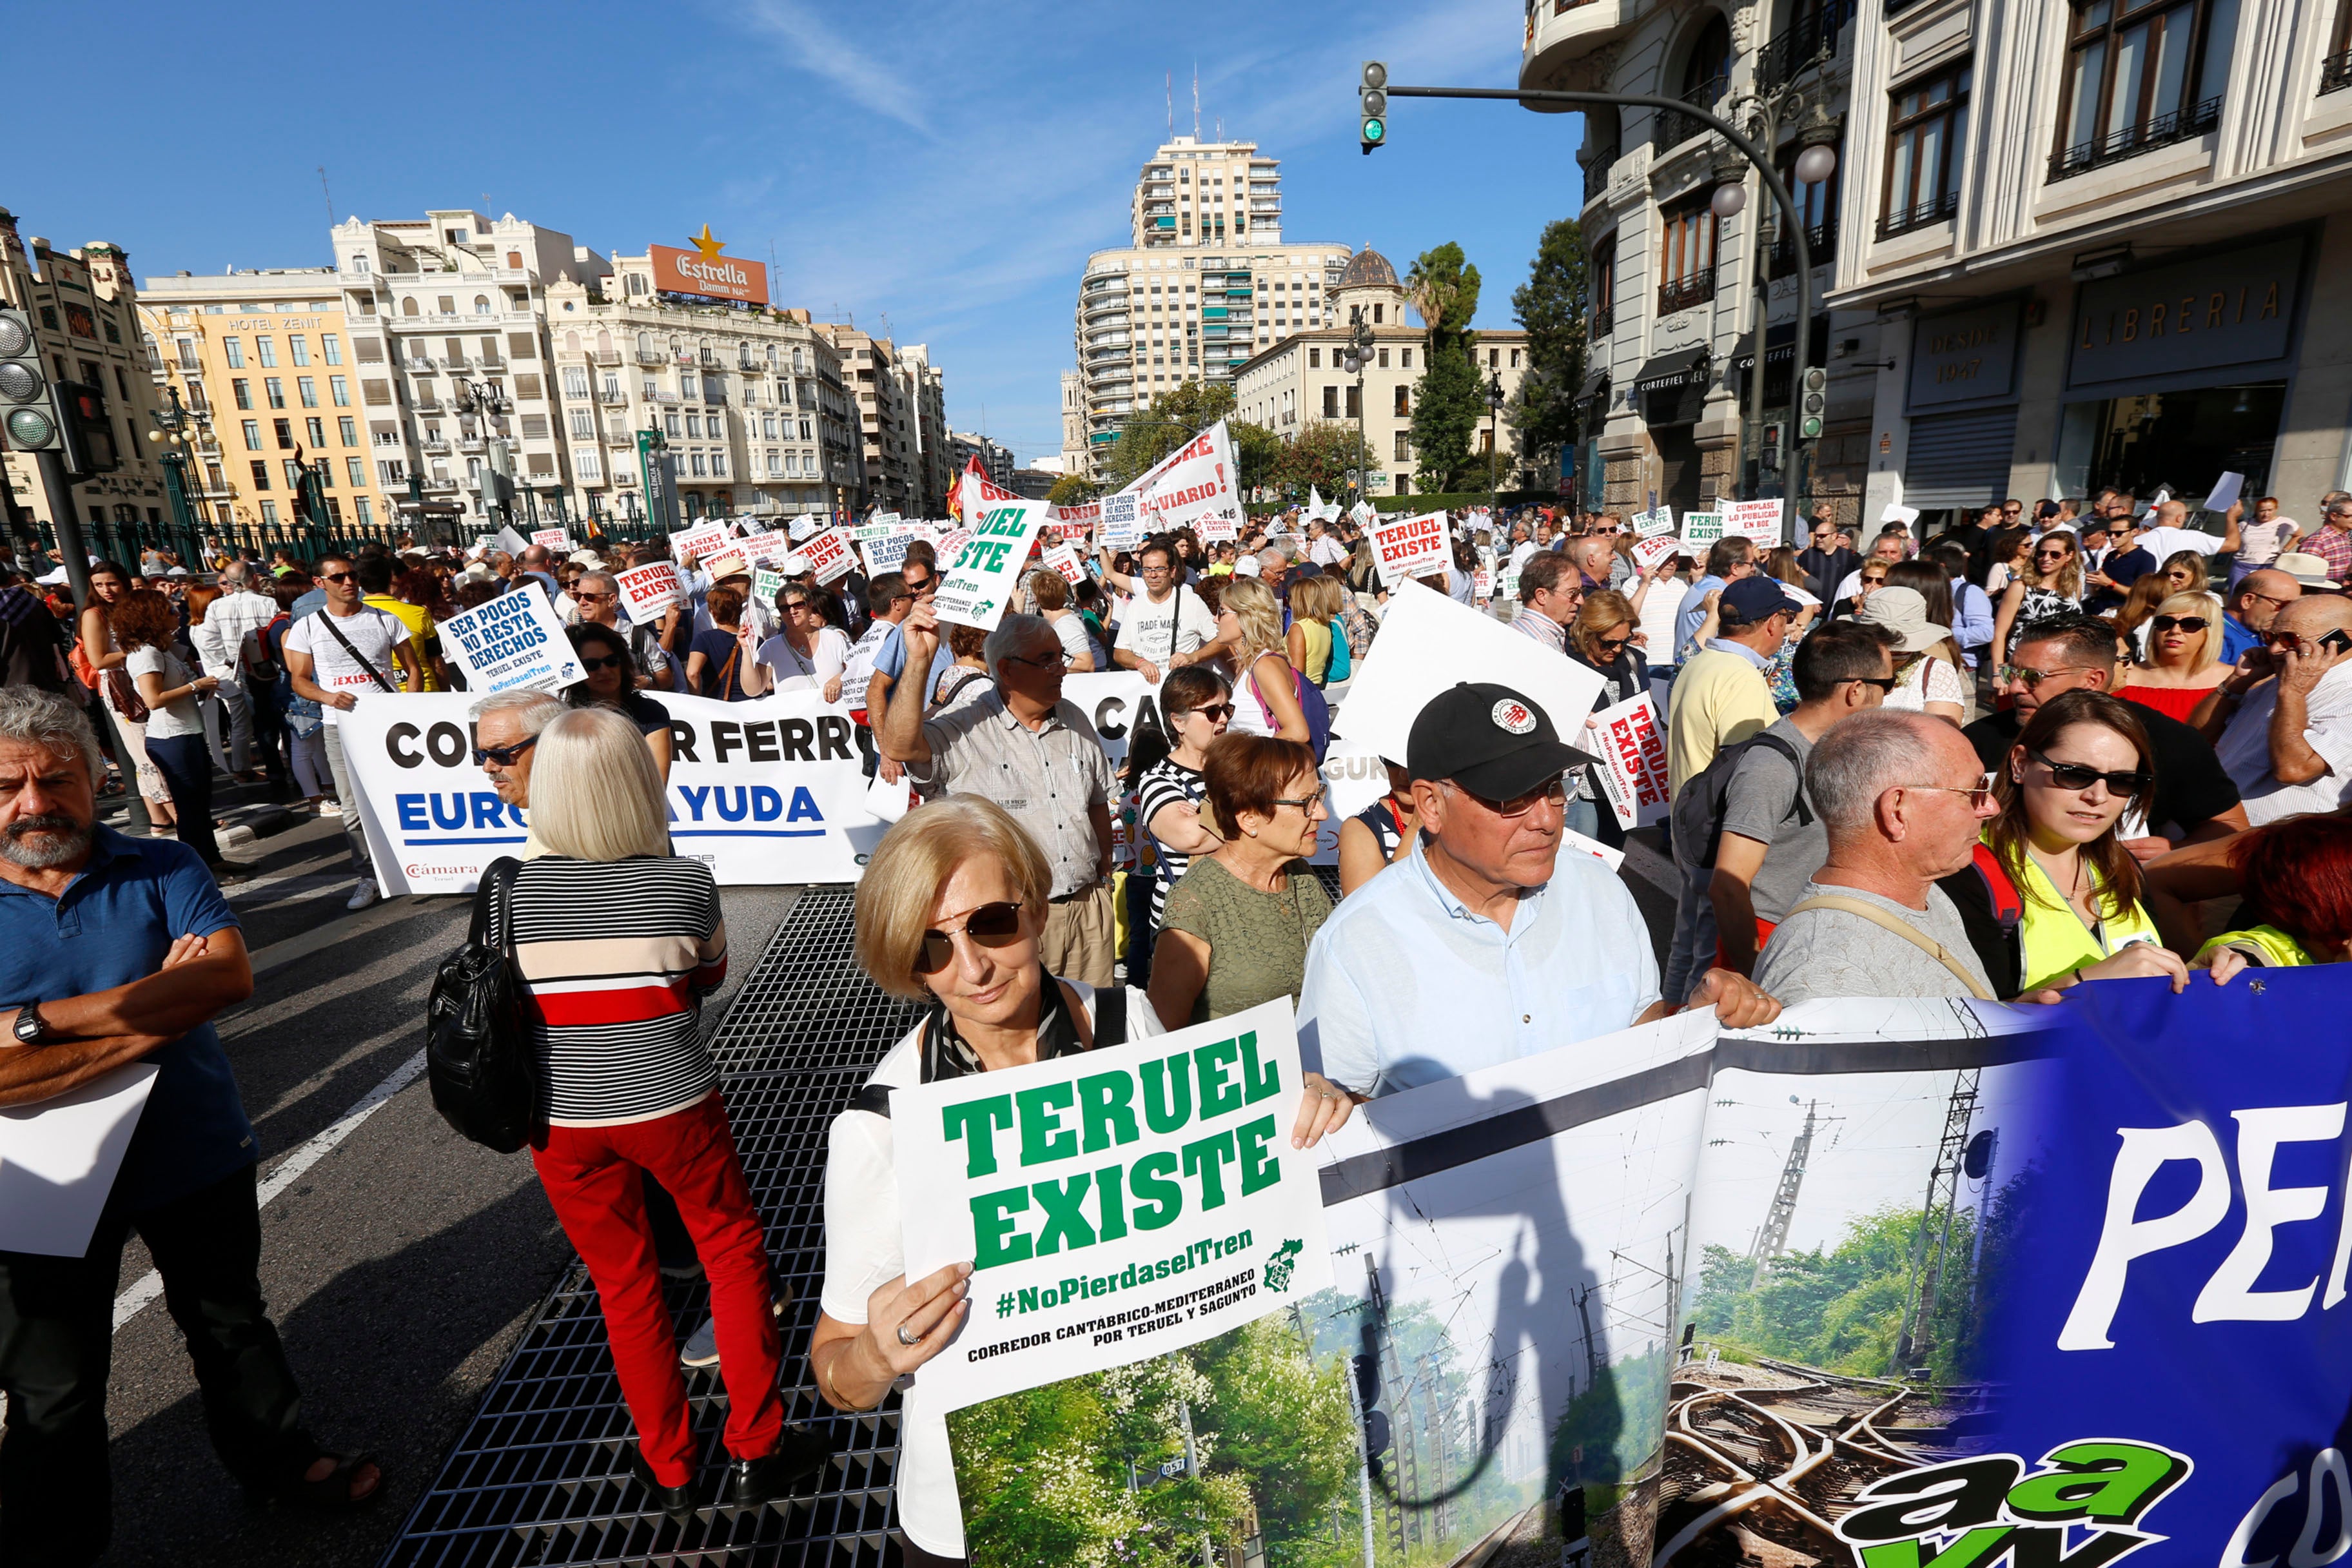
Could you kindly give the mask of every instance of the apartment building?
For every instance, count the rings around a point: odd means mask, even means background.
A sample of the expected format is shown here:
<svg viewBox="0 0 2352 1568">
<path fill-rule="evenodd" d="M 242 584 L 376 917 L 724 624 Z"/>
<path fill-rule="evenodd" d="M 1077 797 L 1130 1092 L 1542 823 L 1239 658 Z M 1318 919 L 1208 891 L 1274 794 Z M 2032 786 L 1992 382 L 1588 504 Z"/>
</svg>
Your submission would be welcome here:
<svg viewBox="0 0 2352 1568">
<path fill-rule="evenodd" d="M 861 444 L 864 504 L 909 516 L 944 515 L 945 475 L 935 493 L 928 489 L 934 468 L 926 464 L 926 424 L 943 452 L 951 445 L 944 428 L 943 395 L 937 374 L 916 346 L 902 350 L 888 338 L 877 337 L 848 324 L 819 324 L 838 353 Z"/>
<path fill-rule="evenodd" d="M 1410 428 L 1416 384 L 1426 370 L 1426 329 L 1409 321 L 1405 291 L 1391 262 L 1369 247 L 1353 255 L 1328 292 L 1330 324 L 1294 332 L 1244 363 L 1234 374 L 1237 416 L 1293 440 L 1318 420 L 1358 425 L 1382 472 L 1368 478 L 1369 493 L 1406 493 L 1415 466 Z M 1507 400 L 1515 395 L 1528 367 L 1526 332 L 1515 329 L 1478 332 L 1475 356 L 1483 383 L 1499 382 Z M 1484 457 L 1500 441 L 1502 488 L 1511 489 L 1521 466 L 1510 426 L 1497 418 L 1481 423 L 1473 448 Z M 1345 371 L 1342 359 L 1356 321 L 1370 329 L 1374 345 L 1357 374 Z"/>
<path fill-rule="evenodd" d="M 0 207 L 0 301 L 31 316 L 49 378 L 100 387 L 103 391 L 121 468 L 72 487 L 70 495 L 51 495 L 42 480 L 34 454 L 0 454 L 15 500 L 42 523 L 53 523 L 59 509 L 68 509 L 77 521 L 94 525 L 112 522 L 160 524 L 173 521 L 159 447 L 146 438 L 163 405 L 153 373 L 153 351 L 145 342 L 125 253 L 120 246 L 97 240 L 68 252 L 56 250 L 45 237 L 20 237 L 16 216 Z M 95 548 L 106 536 L 93 530 L 88 538 Z"/>
<path fill-rule="evenodd" d="M 2003 498 L 2078 497 L 2107 485 L 2200 500 L 2223 471 L 2244 474 L 2248 495 L 2277 494 L 2285 513 L 2315 527 L 2319 494 L 2352 482 L 2352 271 L 2324 263 L 2352 239 L 2352 9 L 2339 0 L 2083 0 L 2027 5 L 2010 0 L 1865 0 L 1856 34 L 1852 177 L 1842 199 L 1847 237 L 1832 305 L 1883 321 L 1868 482 L 1871 514 L 1887 501 L 1939 512 Z"/>
<path fill-rule="evenodd" d="M 960 474 L 965 471 L 970 461 L 976 457 L 992 480 L 1003 488 L 1012 490 L 1017 465 L 1011 448 L 982 434 L 950 431 L 948 440 L 955 471 Z"/>
<path fill-rule="evenodd" d="M 928 344 L 903 345 L 898 352 L 906 374 L 906 387 L 913 410 L 913 425 L 919 459 L 916 485 L 919 509 L 925 517 L 944 516 L 944 499 L 957 468 L 949 448 L 944 401 L 944 370 L 931 363 Z"/>
<path fill-rule="evenodd" d="M 1066 408 L 1066 448 L 1090 455 L 1115 443 L 1123 418 L 1188 379 L 1224 384 L 1244 363 L 1279 340 L 1329 321 L 1324 294 L 1351 255 L 1344 245 L 1286 243 L 1282 235 L 1279 161 L 1262 155 L 1253 142 L 1207 142 L 1189 136 L 1171 138 L 1142 167 L 1131 196 L 1129 244 L 1089 255 L 1079 289 L 1073 333 L 1083 407 L 1083 445 L 1073 447 Z"/>
<path fill-rule="evenodd" d="M 1582 501 L 1623 510 L 1667 502 L 1681 510 L 1723 496 L 1781 494 L 1783 479 L 1759 466 L 1765 426 L 1790 427 L 1795 336 L 1802 309 L 1794 235 L 1748 164 L 1717 135 L 1682 111 L 1600 106 L 1584 114 L 1582 232 L 1590 249 L 1591 317 L 1584 427 L 1576 464 Z M 1793 187 L 1811 256 L 1811 294 L 1822 300 L 1856 242 L 1839 222 L 1846 158 L 1843 135 L 1858 36 L 1850 0 L 1770 0 L 1759 5 L 1636 0 L 1528 0 L 1520 86 L 1666 96 L 1748 126 L 1757 99 L 1798 88 L 1839 153 L 1841 173 L 1810 185 L 1793 181 L 1802 117 L 1786 99 L 1771 150 L 1777 170 Z M 1807 492 L 1853 521 L 1859 514 L 1872 427 L 1879 332 L 1873 312 L 1816 309 L 1808 325 L 1807 363 L 1830 369 L 1824 436 L 1812 449 Z M 1760 420 L 1749 396 L 1760 325 L 1764 364 Z M 1738 186 L 1742 206 L 1718 217 L 1717 191 Z"/>
</svg>

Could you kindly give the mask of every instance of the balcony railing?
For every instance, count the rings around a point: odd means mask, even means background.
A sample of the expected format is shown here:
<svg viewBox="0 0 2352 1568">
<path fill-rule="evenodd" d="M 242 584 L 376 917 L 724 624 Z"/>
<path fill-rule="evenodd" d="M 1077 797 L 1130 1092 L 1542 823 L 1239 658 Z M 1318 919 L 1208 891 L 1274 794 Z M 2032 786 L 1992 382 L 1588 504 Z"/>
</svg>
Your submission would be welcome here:
<svg viewBox="0 0 2352 1568">
<path fill-rule="evenodd" d="M 600 365 L 617 366 L 622 363 L 622 353 L 616 350 L 599 350 L 594 353 L 594 363 Z"/>
<path fill-rule="evenodd" d="M 1853 15 L 1853 0 L 1830 0 L 1821 8 L 1805 14 L 1759 50 L 1757 68 L 1759 92 L 1769 92 L 1786 83 L 1824 50 L 1834 53 L 1841 30 Z"/>
<path fill-rule="evenodd" d="M 598 401 L 608 406 L 619 406 L 625 405 L 627 399 L 626 394 L 618 388 L 607 388 L 598 394 Z"/>
<path fill-rule="evenodd" d="M 647 350 L 639 350 L 635 353 L 635 362 L 639 365 L 651 367 L 663 365 L 668 363 L 668 356 L 660 351 Z"/>
<path fill-rule="evenodd" d="M 1593 311 L 1590 336 L 1596 339 L 1610 336 L 1613 331 L 1613 305 L 1597 306 Z"/>
<path fill-rule="evenodd" d="M 1958 203 L 1958 191 L 1944 193 L 1910 207 L 1891 211 L 1883 217 L 1878 226 L 1878 238 L 1892 238 L 1949 218 L 1956 214 Z"/>
<path fill-rule="evenodd" d="M 2352 49 L 2326 58 L 2323 63 L 2322 78 L 2318 92 L 2323 95 L 2352 86 Z"/>
<path fill-rule="evenodd" d="M 1612 142 L 1593 148 L 1590 157 L 1582 163 L 1588 194 L 1593 194 L 1594 187 L 1605 182 L 1609 171 L 1622 155 L 1621 143 Z"/>
<path fill-rule="evenodd" d="M 2105 136 L 2069 146 L 2052 156 L 2048 179 L 2053 182 L 2149 151 L 2199 136 L 2217 125 L 2222 98 L 2217 96 L 2113 132 Z"/>
<path fill-rule="evenodd" d="M 1820 224 L 1809 226 L 1805 231 L 1811 266 L 1818 267 L 1828 265 L 1833 261 L 1838 229 L 1836 216 L 1832 216 Z M 1796 270 L 1796 258 L 1793 241 L 1785 230 L 1776 240 L 1771 252 L 1769 275 L 1772 280 L 1793 276 Z"/>
<path fill-rule="evenodd" d="M 1662 317 L 1711 300 L 1716 291 L 1714 270 L 1710 268 L 1687 278 L 1664 282 L 1659 290 L 1658 314 Z"/>
<path fill-rule="evenodd" d="M 1707 131 L 1708 127 L 1694 116 L 1677 110 L 1653 111 L 1654 150 L 1660 154 Z M 1680 96 L 1682 101 L 1696 109 L 1711 110 L 1728 85 L 1724 78 L 1716 78 Z"/>
</svg>

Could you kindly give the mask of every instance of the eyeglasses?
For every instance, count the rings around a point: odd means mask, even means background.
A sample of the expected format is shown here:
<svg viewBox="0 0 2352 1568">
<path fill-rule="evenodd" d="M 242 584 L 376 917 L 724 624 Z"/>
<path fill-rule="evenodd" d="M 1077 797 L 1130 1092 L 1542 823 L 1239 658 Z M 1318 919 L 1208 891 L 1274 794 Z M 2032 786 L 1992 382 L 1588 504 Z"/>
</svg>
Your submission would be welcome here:
<svg viewBox="0 0 2352 1568">
<path fill-rule="evenodd" d="M 1295 806 L 1309 814 L 1324 802 L 1328 795 L 1328 788 L 1318 787 L 1307 796 L 1300 798 L 1276 798 L 1269 803 L 1276 806 Z"/>
<path fill-rule="evenodd" d="M 2247 587 L 2241 587 L 2240 595 L 2242 599 L 2265 603 L 2280 608 L 2294 601 L 2290 598 L 2281 597 L 2263 594 Z"/>
<path fill-rule="evenodd" d="M 2153 783 L 2153 774 L 2147 770 L 2104 772 L 2083 764 L 2056 762 L 2040 752 L 2029 752 L 2031 759 L 2050 769 L 2053 783 L 2061 789 L 2071 791 L 2087 791 L 2095 783 L 2105 782 L 2111 794 L 2123 796 L 2136 796 L 2146 792 Z"/>
<path fill-rule="evenodd" d="M 1203 705 L 1174 713 L 1171 717 L 1180 720 L 1185 716 L 1195 715 L 1214 721 L 1221 720 L 1230 721 L 1236 710 L 1234 703 L 1223 703 Z"/>
<path fill-rule="evenodd" d="M 982 947 L 996 948 L 1010 945 L 1021 937 L 1021 901 L 986 903 L 970 912 L 961 931 Z M 952 938 L 958 932 L 926 930 L 914 967 L 916 974 L 930 974 L 942 971 L 952 962 L 954 951 Z"/>
<path fill-rule="evenodd" d="M 2151 624 L 2156 631 L 2161 632 L 2177 628 L 2190 632 L 2201 632 L 2207 629 L 2210 624 L 2207 618 L 2200 616 L 2180 616 L 2159 615 L 2152 618 Z"/>
<path fill-rule="evenodd" d="M 472 749 L 472 758 L 476 767 L 481 767 L 491 762 L 496 762 L 501 768 L 513 766 L 522 754 L 536 744 L 538 737 L 533 735 L 507 746 L 494 747 L 476 747 Z"/>
<path fill-rule="evenodd" d="M 333 583 L 337 583 L 352 581 L 354 574 L 351 573 L 323 573 L 320 574 L 320 580 Z"/>
<path fill-rule="evenodd" d="M 1000 662 L 1017 663 L 1035 668 L 1060 668 L 1063 655 L 1058 650 L 1052 653 L 1032 656 L 1006 655 Z"/>
<path fill-rule="evenodd" d="M 578 602 L 599 602 L 614 596 L 611 595 L 593 591 L 575 590 L 573 595 Z"/>
<path fill-rule="evenodd" d="M 616 655 L 592 657 L 582 653 L 579 661 L 583 671 L 592 673 L 623 664 L 623 657 Z"/>
<path fill-rule="evenodd" d="M 1968 796 L 1972 809 L 1980 810 L 1994 798 L 1995 773 L 1989 771 L 1984 773 L 1977 785 L 1968 787 L 1909 784 L 1891 786 L 1935 793 L 1954 793 Z"/>
<path fill-rule="evenodd" d="M 909 595 L 918 598 L 929 595 L 936 592 L 937 584 L 936 577 L 919 583 L 909 581 L 908 584 Z"/>
<path fill-rule="evenodd" d="M 1565 780 L 1556 778 L 1545 785 L 1507 800 L 1496 800 L 1467 789 L 1454 782 L 1451 786 L 1498 816 L 1507 820 L 1523 816 L 1539 805 L 1547 804 L 1564 810 L 1568 796 Z"/>
<path fill-rule="evenodd" d="M 1897 676 L 1884 677 L 1861 677 L 1848 678 L 1854 683 L 1864 684 L 1877 688 L 1882 694 L 1890 694 L 1902 684 L 1902 678 Z"/>
<path fill-rule="evenodd" d="M 2260 644 L 2267 648 L 2293 651 L 2298 650 L 2309 640 L 2291 631 L 2272 630 L 2259 634 Z"/>
<path fill-rule="evenodd" d="M 2003 664 L 1996 667 L 1996 677 L 2001 682 L 2034 688 L 2059 676 L 2084 672 L 2078 666 L 2045 671 L 2011 664 Z"/>
<path fill-rule="evenodd" d="M 1593 638 L 1596 647 L 1613 656 L 1621 652 L 1631 642 L 1633 634 L 1629 632 L 1624 635 L 1614 638 L 1605 637 L 1597 637 Z"/>
<path fill-rule="evenodd" d="M 2067 547 L 2051 550 L 2037 550 L 2033 552 L 2033 558 L 2037 561 L 2063 561 L 2072 556 L 2073 551 Z"/>
</svg>

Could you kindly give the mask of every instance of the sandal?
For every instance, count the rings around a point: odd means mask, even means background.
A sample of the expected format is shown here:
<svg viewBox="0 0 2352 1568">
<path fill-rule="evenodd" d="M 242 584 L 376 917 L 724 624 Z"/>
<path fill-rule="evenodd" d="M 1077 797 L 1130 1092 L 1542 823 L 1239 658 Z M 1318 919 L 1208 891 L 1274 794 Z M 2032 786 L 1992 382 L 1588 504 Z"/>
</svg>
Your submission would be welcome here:
<svg viewBox="0 0 2352 1568">
<path fill-rule="evenodd" d="M 373 1505 L 384 1491 L 384 1476 L 372 1453 L 342 1454 L 321 1450 L 288 1472 L 286 1479 L 275 1482 L 247 1486 L 246 1493 L 247 1503 L 259 1508 L 283 1502 L 320 1511 L 352 1511 Z M 354 1496 L 350 1488 L 356 1472 L 372 1466 L 377 1469 L 376 1483 L 367 1493 Z M 321 1458 L 333 1460 L 332 1469 L 316 1480 L 307 1479 L 308 1470 Z"/>
</svg>

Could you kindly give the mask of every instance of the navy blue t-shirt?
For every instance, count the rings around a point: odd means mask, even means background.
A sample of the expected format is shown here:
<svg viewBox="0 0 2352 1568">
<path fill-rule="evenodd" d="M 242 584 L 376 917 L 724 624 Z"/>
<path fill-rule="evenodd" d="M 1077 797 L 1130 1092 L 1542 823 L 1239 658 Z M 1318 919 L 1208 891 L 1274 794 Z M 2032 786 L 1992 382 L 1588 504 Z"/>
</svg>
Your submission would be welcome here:
<svg viewBox="0 0 2352 1568">
<path fill-rule="evenodd" d="M 100 824 L 94 830 L 91 860 L 57 900 L 0 879 L 0 1008 L 108 990 L 154 974 L 177 937 L 239 929 L 237 919 L 194 848 L 174 841 L 131 838 Z M 146 1211 L 201 1190 L 258 1159 L 257 1142 L 216 1032 L 208 1022 L 144 1058 L 159 1068 L 114 1189 L 131 1213 Z"/>
</svg>

